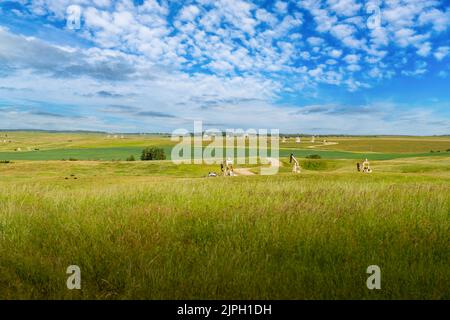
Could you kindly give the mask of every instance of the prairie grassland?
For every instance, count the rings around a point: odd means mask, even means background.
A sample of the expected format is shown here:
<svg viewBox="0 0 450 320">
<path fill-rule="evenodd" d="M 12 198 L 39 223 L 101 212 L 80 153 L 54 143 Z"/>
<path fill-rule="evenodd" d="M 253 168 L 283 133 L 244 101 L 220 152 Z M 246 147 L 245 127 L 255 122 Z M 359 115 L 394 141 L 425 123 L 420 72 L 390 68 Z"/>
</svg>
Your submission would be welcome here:
<svg viewBox="0 0 450 320">
<path fill-rule="evenodd" d="M 320 150 L 334 150 L 358 152 L 373 152 L 396 153 L 427 153 L 431 151 L 436 151 L 445 152 L 450 149 L 450 139 L 449 135 L 444 137 L 347 137 L 326 137 L 327 141 L 331 142 L 335 142 L 338 144 L 326 145 L 321 145 L 320 142 L 314 145 L 308 144 L 308 145 Z"/>
<path fill-rule="evenodd" d="M 145 147 L 149 144 L 154 145 L 171 145 L 173 144 L 168 137 L 157 135 L 137 135 L 139 134 L 126 135 L 121 139 L 121 134 L 117 134 L 117 139 L 112 136 L 108 138 L 107 133 L 94 133 L 84 132 L 80 133 L 74 132 L 58 132 L 54 133 L 44 132 L 26 131 L 0 132 L 0 151 L 6 152 L 15 150 L 16 148 L 20 148 L 25 152 L 29 148 L 33 149 L 37 148 L 41 150 L 68 149 L 114 148 L 115 147 Z M 2 142 L 6 139 L 6 143 Z"/>
<path fill-rule="evenodd" d="M 124 140 L 119 133 L 118 138 L 109 138 L 103 133 L 59 133 L 37 132 L 0 132 L 0 160 L 61 160 L 65 159 L 90 160 L 124 160 L 131 155 L 138 159 L 143 148 L 149 146 L 158 146 L 164 148 L 166 155 L 170 158 L 172 148 L 177 142 L 171 141 L 170 137 L 159 135 L 124 135 Z M 445 156 L 450 155 L 450 137 L 324 137 L 327 141 L 337 143 L 332 145 L 322 145 L 319 138 L 315 144 L 311 144 L 306 137 L 301 144 L 295 143 L 295 139 L 291 138 L 285 143 L 280 142 L 280 155 L 286 157 L 292 152 L 301 157 L 311 154 L 319 154 L 326 159 L 357 159 L 366 157 L 372 160 L 387 160 L 406 157 Z M 204 141 L 204 147 L 210 143 Z M 20 148 L 20 152 L 14 151 Z"/>
<path fill-rule="evenodd" d="M 229 178 L 200 178 L 212 169 L 207 166 L 175 166 L 168 162 L 143 163 L 103 162 L 18 162 L 0 165 L 0 298 L 69 299 L 316 299 L 450 299 L 450 293 L 450 157 L 428 159 L 407 159 L 373 162 L 375 172 L 371 175 L 356 174 L 353 160 L 317 160 L 322 164 L 303 171 L 301 175 L 291 175 L 284 166 L 278 176 L 253 176 Z M 366 286 L 366 268 L 373 264 L 380 265 L 382 273 L 382 290 L 369 291 Z M 82 274 L 82 290 L 69 291 L 66 287 L 66 267 L 74 264 L 80 266 Z"/>
</svg>

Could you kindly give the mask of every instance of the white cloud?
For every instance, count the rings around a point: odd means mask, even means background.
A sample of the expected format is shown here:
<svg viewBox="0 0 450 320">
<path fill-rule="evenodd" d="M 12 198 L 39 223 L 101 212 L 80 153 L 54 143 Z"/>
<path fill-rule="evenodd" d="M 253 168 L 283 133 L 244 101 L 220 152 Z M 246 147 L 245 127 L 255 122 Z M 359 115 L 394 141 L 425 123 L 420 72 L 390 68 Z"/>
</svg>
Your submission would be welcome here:
<svg viewBox="0 0 450 320">
<path fill-rule="evenodd" d="M 185 21 L 191 21 L 195 19 L 199 14 L 200 13 L 200 9 L 196 6 L 194 5 L 190 5 L 182 8 L 180 12 L 180 20 Z"/>
<path fill-rule="evenodd" d="M 438 60 L 440 61 L 446 57 L 450 51 L 450 47 L 446 46 L 441 46 L 443 47 L 439 47 L 434 54 L 434 57 Z"/>
<path fill-rule="evenodd" d="M 298 3 L 299 7 L 308 10 L 313 17 L 316 24 L 316 28 L 318 32 L 328 32 L 335 25 L 338 20 L 337 17 L 329 13 L 328 10 L 322 8 L 320 1 L 312 0 L 303 0 Z"/>
<path fill-rule="evenodd" d="M 336 38 L 342 41 L 342 43 L 346 46 L 351 48 L 362 49 L 365 47 L 365 40 L 363 39 L 358 39 L 354 37 L 354 33 L 355 34 L 357 30 L 356 29 L 353 25 L 345 24 L 338 24 L 332 27 L 331 28 L 330 33 Z"/>
<path fill-rule="evenodd" d="M 342 50 L 337 49 L 333 49 L 329 51 L 329 55 L 334 58 L 339 58 L 342 54 Z"/>
<path fill-rule="evenodd" d="M 431 49 L 431 44 L 430 42 L 426 42 L 418 46 L 417 54 L 422 57 L 426 57 L 430 54 L 432 47 Z"/>
<path fill-rule="evenodd" d="M 370 31 L 371 38 L 371 42 L 376 46 L 378 47 L 381 46 L 387 46 L 389 43 L 389 37 L 387 29 L 382 27 L 378 27 L 380 28 L 375 28 Z"/>
<path fill-rule="evenodd" d="M 316 37 L 309 37 L 308 39 L 307 37 L 307 42 L 312 46 L 319 46 L 324 43 L 324 40 L 322 38 Z"/>
<path fill-rule="evenodd" d="M 336 38 L 340 39 L 352 36 L 355 32 L 356 30 L 353 26 L 346 24 L 340 24 L 333 26 L 331 30 L 331 34 L 335 36 Z"/>
<path fill-rule="evenodd" d="M 316 78 L 320 77 L 322 75 L 323 71 L 322 67 L 318 67 L 312 70 L 308 71 L 308 74 L 313 77 Z"/>
<path fill-rule="evenodd" d="M 420 25 L 424 25 L 431 24 L 436 32 L 441 32 L 447 30 L 450 24 L 450 11 L 448 8 L 446 12 L 444 12 L 434 8 L 430 9 L 421 13 L 418 19 L 418 21 Z"/>
<path fill-rule="evenodd" d="M 278 21 L 278 19 L 271 13 L 264 9 L 260 9 L 262 8 L 258 9 L 257 9 L 255 13 L 256 19 L 261 22 L 264 22 L 272 26 L 274 26 Z"/>
<path fill-rule="evenodd" d="M 352 72 L 360 71 L 361 69 L 362 68 L 358 65 L 356 64 L 351 64 L 347 66 L 347 70 L 351 71 Z"/>
<path fill-rule="evenodd" d="M 94 5 L 98 7 L 105 8 L 110 7 L 111 5 L 111 0 L 93 0 Z"/>
<path fill-rule="evenodd" d="M 373 78 L 380 78 L 382 77 L 382 73 L 378 67 L 375 67 L 371 69 L 368 73 L 369 76 Z"/>
<path fill-rule="evenodd" d="M 344 16 L 352 16 L 356 15 L 361 8 L 361 4 L 354 0 L 327 0 L 327 2 L 331 10 L 333 10 L 337 15 Z"/>
<path fill-rule="evenodd" d="M 348 54 L 350 55 L 347 55 L 342 59 L 349 64 L 354 64 L 358 62 L 360 58 L 358 55 L 352 54 Z"/>
<path fill-rule="evenodd" d="M 401 47 L 406 47 L 410 45 L 417 45 L 421 42 L 427 39 L 428 39 L 429 35 L 427 34 L 416 34 L 415 30 L 414 30 L 410 28 L 404 28 L 397 30 L 394 35 L 396 40 L 397 45 Z"/>
<path fill-rule="evenodd" d="M 418 61 L 420 62 L 416 62 L 414 70 L 402 70 L 401 74 L 408 76 L 417 76 L 425 74 L 428 70 L 427 69 L 427 63 L 423 61 Z"/>
<path fill-rule="evenodd" d="M 285 13 L 287 12 L 288 4 L 286 2 L 282 1 L 276 1 L 274 5 L 275 10 L 279 13 Z"/>
</svg>

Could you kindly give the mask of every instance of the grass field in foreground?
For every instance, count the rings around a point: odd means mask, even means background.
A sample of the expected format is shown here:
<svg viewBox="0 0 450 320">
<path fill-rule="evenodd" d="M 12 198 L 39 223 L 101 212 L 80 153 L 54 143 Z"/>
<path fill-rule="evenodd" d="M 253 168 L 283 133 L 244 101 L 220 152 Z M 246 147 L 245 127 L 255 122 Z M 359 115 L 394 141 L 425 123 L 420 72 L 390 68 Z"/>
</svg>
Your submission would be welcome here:
<svg viewBox="0 0 450 320">
<path fill-rule="evenodd" d="M 104 162 L 20 162 L 0 165 L 0 299 L 28 298 L 163 299 L 318 299 L 450 299 L 449 253 L 450 233 L 450 157 L 374 161 L 374 175 L 356 174 L 353 160 L 320 160 L 328 164 L 323 171 L 304 170 L 300 176 L 282 172 L 279 176 L 257 176 L 226 178 L 200 178 L 211 168 L 202 166 L 175 166 L 169 162 L 144 163 Z M 73 264 L 80 265 L 82 272 L 82 291 L 66 290 L 66 267 Z M 380 265 L 382 273 L 382 290 L 370 291 L 366 288 L 366 267 L 372 264 Z"/>
</svg>

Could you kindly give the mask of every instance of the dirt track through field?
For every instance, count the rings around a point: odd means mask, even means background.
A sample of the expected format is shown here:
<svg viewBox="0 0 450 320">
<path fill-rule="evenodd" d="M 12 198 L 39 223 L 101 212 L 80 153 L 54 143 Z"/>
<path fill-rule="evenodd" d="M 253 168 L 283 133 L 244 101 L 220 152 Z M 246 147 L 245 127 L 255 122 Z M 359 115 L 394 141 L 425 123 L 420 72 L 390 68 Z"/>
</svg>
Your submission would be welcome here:
<svg viewBox="0 0 450 320">
<path fill-rule="evenodd" d="M 238 176 L 243 175 L 241 176 L 246 176 L 255 175 L 255 173 L 251 172 L 250 169 L 246 168 L 237 168 L 233 170 Z"/>
<path fill-rule="evenodd" d="M 246 176 L 255 175 L 255 173 L 249 170 L 251 169 L 247 168 L 237 168 L 233 170 L 239 177 L 239 175 Z M 273 167 L 278 167 L 282 166 L 281 162 L 276 158 L 270 158 L 266 159 L 268 160 L 272 168 Z"/>
<path fill-rule="evenodd" d="M 278 158 L 268 158 L 268 160 L 270 163 L 271 167 L 281 167 L 282 165 Z"/>
<path fill-rule="evenodd" d="M 325 142 L 327 143 L 316 144 L 318 145 L 309 146 L 306 148 L 310 148 L 312 149 L 320 147 L 333 145 L 337 145 L 340 143 L 336 142 Z"/>
</svg>

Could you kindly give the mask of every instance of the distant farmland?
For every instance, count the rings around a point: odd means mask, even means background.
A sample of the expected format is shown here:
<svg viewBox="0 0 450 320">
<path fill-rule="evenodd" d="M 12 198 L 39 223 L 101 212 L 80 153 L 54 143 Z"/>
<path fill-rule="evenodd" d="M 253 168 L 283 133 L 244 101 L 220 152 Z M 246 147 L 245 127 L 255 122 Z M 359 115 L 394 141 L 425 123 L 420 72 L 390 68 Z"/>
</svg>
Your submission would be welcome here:
<svg viewBox="0 0 450 320">
<path fill-rule="evenodd" d="M 123 161 L 132 154 L 138 160 L 144 147 L 122 147 L 100 148 L 66 149 L 57 149 L 33 151 L 9 152 L 0 152 L 0 160 L 93 160 L 114 160 Z M 388 160 L 400 158 L 408 158 L 438 156 L 449 156 L 450 152 L 418 153 L 389 153 L 357 152 L 335 151 L 311 149 L 280 149 L 280 157 L 287 157 L 292 153 L 299 157 L 305 157 L 309 155 L 316 154 L 320 155 L 323 159 L 358 159 L 367 158 L 370 160 Z M 162 146 L 167 156 L 167 159 L 170 159 L 172 146 Z"/>
<path fill-rule="evenodd" d="M 12 143 L 0 143 L 0 160 L 64 160 L 124 160 L 132 155 L 138 160 L 144 147 L 155 145 L 164 149 L 169 160 L 171 151 L 176 142 L 171 141 L 168 137 L 145 135 L 127 135 L 122 139 L 107 138 L 105 134 L 93 133 L 66 134 L 62 133 L 28 132 L 0 132 L 0 141 L 3 137 Z M 280 157 L 287 157 L 292 153 L 299 157 L 305 157 L 312 154 L 317 154 L 326 159 L 356 159 L 367 158 L 371 160 L 388 160 L 400 158 L 409 158 L 435 156 L 446 156 L 450 154 L 450 138 L 442 137 L 419 138 L 415 137 L 350 138 L 336 137 L 325 137 L 326 141 L 334 143 L 325 145 L 318 141 L 313 144 L 307 138 L 303 138 L 302 143 L 295 143 L 295 138 L 288 138 L 285 144 L 280 141 Z M 13 151 L 18 148 L 22 151 Z"/>
</svg>

